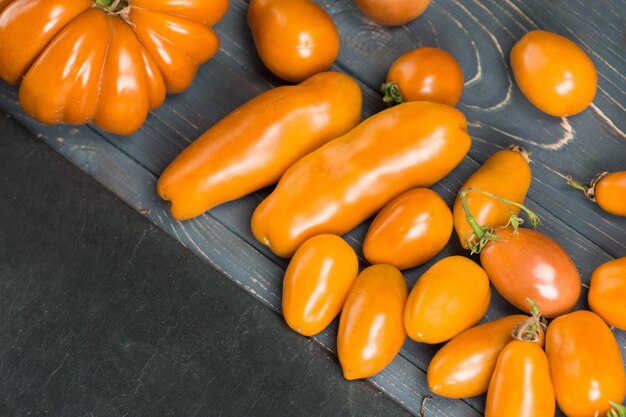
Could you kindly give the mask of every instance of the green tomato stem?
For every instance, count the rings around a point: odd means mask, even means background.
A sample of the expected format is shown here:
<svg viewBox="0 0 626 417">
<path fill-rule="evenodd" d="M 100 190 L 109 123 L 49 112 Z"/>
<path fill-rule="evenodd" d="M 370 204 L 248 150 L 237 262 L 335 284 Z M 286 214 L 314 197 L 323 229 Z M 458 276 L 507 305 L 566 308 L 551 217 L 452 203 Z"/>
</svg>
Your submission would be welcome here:
<svg viewBox="0 0 626 417">
<path fill-rule="evenodd" d="M 626 406 L 617 403 L 610 400 L 610 404 L 613 408 L 605 415 L 608 417 L 626 417 Z"/>
<path fill-rule="evenodd" d="M 128 2 L 125 0 L 94 0 L 95 5 L 101 8 L 110 13 L 120 13 L 129 6 Z"/>
<path fill-rule="evenodd" d="M 398 86 L 395 82 L 391 81 L 381 85 L 380 90 L 383 95 L 383 101 L 390 106 L 403 103 L 403 97 Z"/>
<path fill-rule="evenodd" d="M 512 332 L 512 337 L 518 340 L 534 342 L 540 340 L 542 333 L 546 331 L 547 327 L 546 320 L 541 315 L 539 306 L 531 299 L 527 298 L 528 301 L 531 307 L 531 317 L 515 326 Z"/>
</svg>

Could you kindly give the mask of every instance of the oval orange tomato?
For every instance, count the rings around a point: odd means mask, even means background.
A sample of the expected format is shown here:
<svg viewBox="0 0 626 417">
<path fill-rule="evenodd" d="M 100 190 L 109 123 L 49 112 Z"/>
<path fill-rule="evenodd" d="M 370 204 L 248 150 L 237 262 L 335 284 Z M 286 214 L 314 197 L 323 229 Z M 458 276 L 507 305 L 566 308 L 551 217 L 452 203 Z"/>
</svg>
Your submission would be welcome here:
<svg viewBox="0 0 626 417">
<path fill-rule="evenodd" d="M 158 107 L 163 102 L 166 92 L 181 92 L 191 84 L 199 65 L 213 56 L 219 50 L 219 40 L 211 26 L 223 17 L 228 7 L 228 0 L 187 0 L 183 2 L 172 0 L 124 0 L 117 2 L 102 0 L 15 0 L 3 10 L 0 16 L 0 77 L 10 84 L 21 84 L 18 97 L 24 112 L 45 123 L 62 123 L 81 124 L 91 122 L 103 129 L 119 134 L 127 135 L 137 130 L 145 120 L 149 110 Z"/>
<path fill-rule="evenodd" d="M 535 343 L 517 340 L 513 340 L 504 347 L 499 356 L 488 388 L 485 411 L 485 417 L 553 417 L 555 413 L 555 392 L 550 376 L 550 367 L 546 355 L 540 346 Z"/>
<path fill-rule="evenodd" d="M 513 228 L 496 229 L 495 234 L 500 240 L 492 241 L 487 244 L 480 254 L 480 261 L 497 291 L 508 301 L 520 310 L 529 311 L 527 299 L 531 298 L 539 307 L 544 317 L 551 318 L 561 315 L 573 309 L 579 298 L 581 290 L 581 282 L 578 270 L 572 259 L 558 243 L 544 234 L 532 230 L 519 228 L 515 234 Z"/>
<path fill-rule="evenodd" d="M 411 21 L 422 15 L 430 3 L 430 0 L 355 0 L 356 4 L 364 14 L 377 23 L 388 26 L 397 26 L 402 25 Z"/>
<path fill-rule="evenodd" d="M 400 269 L 407 269 L 421 264 L 429 260 L 444 248 L 449 240 L 452 230 L 452 215 L 445 201 L 435 192 L 426 188 L 416 188 L 408 191 L 396 197 L 381 210 L 372 222 L 363 241 L 363 252 L 366 259 L 371 263 L 389 263 Z"/>
<path fill-rule="evenodd" d="M 547 329 L 545 350 L 550 364 L 550 371 L 555 390 L 557 403 L 568 417 L 592 417 L 604 414 L 610 410 L 610 401 L 621 403 L 626 396 L 626 377 L 623 360 L 617 341 L 606 323 L 594 313 L 584 309 L 555 318 Z"/>
<path fill-rule="evenodd" d="M 335 235 L 318 235 L 307 240 L 296 252 L 287 267 L 283 283 L 282 306 L 284 317 L 287 323 L 292 329 L 301 334 L 307 336 L 315 335 L 327 327 L 340 312 L 350 287 L 357 276 L 358 270 L 358 259 L 352 247 L 341 238 Z"/>
<path fill-rule="evenodd" d="M 605 172 L 600 174 L 587 185 L 574 180 L 571 176 L 567 176 L 568 183 L 574 187 L 583 191 L 590 200 L 596 202 L 601 209 L 610 214 L 621 216 L 626 216 L 626 171 L 610 172 Z"/>
<path fill-rule="evenodd" d="M 412 289 L 408 298 L 404 312 L 404 323 L 408 336 L 415 341 L 427 343 L 440 343 L 450 339 L 477 323 L 484 315 L 488 308 L 491 296 L 489 280 L 484 270 L 474 262 L 465 257 L 457 256 L 450 256 L 437 262 L 420 277 Z"/>
<path fill-rule="evenodd" d="M 251 0 L 247 16 L 257 50 L 262 61 L 270 71 L 282 79 L 293 82 L 299 82 L 330 67 L 339 53 L 340 43 L 339 33 L 331 18 L 318 4 L 310 0 Z"/>
<path fill-rule="evenodd" d="M 497 151 L 486 160 L 481 167 L 466 180 L 461 189 L 474 188 L 489 192 L 517 203 L 522 204 L 531 183 L 532 176 L 527 153 L 519 147 L 512 147 L 506 150 Z M 479 225 L 489 227 L 498 228 L 507 224 L 512 214 L 518 215 L 521 208 L 508 205 L 479 191 L 469 191 L 466 195 L 468 209 Z M 459 194 L 454 203 L 453 210 L 454 226 L 461 244 L 465 249 L 469 249 L 474 238 L 474 231 L 468 222 Z"/>
<path fill-rule="evenodd" d="M 289 166 L 308 153 L 349 130 L 359 122 L 361 113 L 361 89 L 350 76 L 335 72 L 324 72 L 311 77 L 299 85 L 278 87 L 265 92 L 239 107 L 209 129 L 181 153 L 163 172 L 157 184 L 159 194 L 163 199 L 171 201 L 171 210 L 174 217 L 180 220 L 195 217 L 217 205 L 240 197 L 276 182 Z"/>
<path fill-rule="evenodd" d="M 605 263 L 596 268 L 592 274 L 591 279 L 588 296 L 588 301 L 590 308 L 610 325 L 626 331 L 626 328 L 626 291 L 626 257 L 612 260 Z"/>
<path fill-rule="evenodd" d="M 593 101 L 597 87 L 597 74 L 594 64 L 586 53 L 575 43 L 563 36 L 545 31 L 535 30 L 528 33 L 514 45 L 510 57 L 513 74 L 521 90 L 530 102 L 543 112 L 555 116 L 570 116 L 581 112 Z"/>
<path fill-rule="evenodd" d="M 381 87 L 385 95 L 384 101 L 390 103 L 394 101 L 398 102 L 407 101 L 427 101 L 443 103 L 454 107 L 461 100 L 464 84 L 464 79 L 462 70 L 458 62 L 450 53 L 438 48 L 423 47 L 404 53 L 392 65 L 387 75 L 387 82 Z M 402 96 L 399 101 L 389 89 L 397 88 Z"/>
<path fill-rule="evenodd" d="M 329 233 L 342 235 L 368 218 L 399 194 L 412 188 L 429 186 L 440 180 L 457 166 L 469 150 L 471 139 L 467 133 L 465 116 L 456 109 L 439 103 L 421 102 L 407 102 L 375 114 L 347 133 L 305 156 L 287 170 L 274 190 L 254 211 L 251 224 L 255 237 L 279 256 L 289 257 L 306 238 L 316 234 Z"/>
<path fill-rule="evenodd" d="M 442 347 L 434 356 L 429 364 L 427 372 L 428 385 L 433 393 L 450 398 L 464 398 L 479 395 L 486 392 L 500 352 L 513 339 L 512 332 L 515 326 L 529 318 L 524 315 L 510 315 L 466 330 L 453 338 Z"/>
<path fill-rule="evenodd" d="M 403 311 L 408 292 L 406 281 L 399 270 L 391 265 L 381 264 L 368 267 L 361 272 L 349 291 L 340 317 L 337 341 L 337 351 L 345 379 L 349 380 L 370 377 L 383 369 L 391 362 L 401 349 L 406 338 L 406 334 L 403 323 Z"/>
</svg>

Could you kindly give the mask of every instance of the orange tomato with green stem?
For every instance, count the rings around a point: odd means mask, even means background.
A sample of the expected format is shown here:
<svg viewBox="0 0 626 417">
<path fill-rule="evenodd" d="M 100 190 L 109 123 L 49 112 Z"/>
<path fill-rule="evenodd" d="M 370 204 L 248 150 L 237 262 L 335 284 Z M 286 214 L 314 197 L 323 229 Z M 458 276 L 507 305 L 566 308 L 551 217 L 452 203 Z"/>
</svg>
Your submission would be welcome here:
<svg viewBox="0 0 626 417">
<path fill-rule="evenodd" d="M 220 42 L 212 26 L 224 16 L 228 7 L 228 0 L 187 0 L 183 2 L 171 0 L 14 0 L 0 13 L 0 78 L 11 84 L 20 84 L 18 98 L 24 112 L 42 122 L 50 124 L 62 123 L 81 124 L 92 122 L 100 128 L 118 134 L 127 135 L 136 131 L 144 122 L 149 111 L 160 106 L 167 92 L 178 93 L 189 87 L 200 64 L 211 58 L 219 50 Z"/>
<path fill-rule="evenodd" d="M 626 216 L 626 171 L 604 172 L 600 174 L 588 184 L 584 184 L 578 181 L 574 180 L 571 176 L 567 176 L 568 184 L 582 191 L 588 199 L 598 204 L 601 209 L 608 213 L 619 216 Z"/>
<path fill-rule="evenodd" d="M 626 330 L 626 295 L 626 256 L 603 263 L 592 272 L 588 296 L 588 303 L 592 311 L 593 311 L 601 317 L 610 325 L 622 330 Z"/>
</svg>

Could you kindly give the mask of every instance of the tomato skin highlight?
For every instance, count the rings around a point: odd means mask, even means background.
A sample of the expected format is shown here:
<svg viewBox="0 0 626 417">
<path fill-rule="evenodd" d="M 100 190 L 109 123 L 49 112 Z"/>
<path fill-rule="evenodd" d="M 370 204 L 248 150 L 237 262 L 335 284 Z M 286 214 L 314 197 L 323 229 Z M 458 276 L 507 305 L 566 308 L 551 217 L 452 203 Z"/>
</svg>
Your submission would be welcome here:
<svg viewBox="0 0 626 417">
<path fill-rule="evenodd" d="M 606 323 L 619 329 L 626 330 L 626 295 L 626 257 L 621 257 L 604 263 L 596 268 L 591 276 L 590 286 L 588 296 L 588 303 L 592 311 L 604 319 Z"/>
<path fill-rule="evenodd" d="M 541 347 L 534 343 L 517 340 L 513 340 L 504 347 L 499 356 L 488 388 L 485 412 L 485 417 L 553 417 L 555 413 L 555 397 L 553 385 L 550 376 L 550 369 L 547 357 Z"/>
<path fill-rule="evenodd" d="M 545 349 L 550 365 L 551 375 L 555 390 L 557 403 L 564 413 L 570 417 L 591 417 L 605 414 L 610 408 L 609 400 L 621 404 L 626 396 L 626 377 L 623 359 L 615 337 L 605 322 L 596 314 L 590 311 L 580 310 L 556 318 L 548 326 Z"/>
<path fill-rule="evenodd" d="M 438 261 L 421 276 L 415 284 L 409 295 L 404 312 L 404 323 L 409 337 L 415 341 L 432 344 L 447 341 L 477 323 L 484 315 L 488 308 L 491 296 L 489 281 L 486 273 L 478 264 L 462 256 L 451 256 Z"/>
<path fill-rule="evenodd" d="M 337 341 L 337 351 L 345 379 L 351 380 L 370 377 L 386 367 L 400 351 L 406 338 L 402 315 L 408 292 L 406 281 L 398 269 L 390 265 L 378 264 L 366 268 L 360 273 L 349 291 L 340 317 Z"/>
<path fill-rule="evenodd" d="M 517 149 L 499 150 L 493 154 L 466 180 L 461 189 L 474 188 L 490 192 L 503 198 L 522 204 L 524 201 L 532 180 L 532 175 L 528 159 L 525 151 Z M 480 226 L 486 226 L 496 228 L 504 226 L 508 223 L 511 214 L 519 215 L 520 207 L 507 205 L 479 191 L 468 191 L 466 195 L 468 208 Z M 472 228 L 468 222 L 462 204 L 460 195 L 457 195 L 453 207 L 454 228 L 461 244 L 465 249 L 469 248 L 468 239 L 471 239 L 474 233 Z"/>
<path fill-rule="evenodd" d="M 581 281 L 579 272 L 572 259 L 558 243 L 546 235 L 533 230 L 519 228 L 516 235 L 512 228 L 497 229 L 494 234 L 501 239 L 489 242 L 480 253 L 480 261 L 497 291 L 509 302 L 522 311 L 529 312 L 527 299 L 531 298 L 539 307 L 544 317 L 551 318 L 561 315 L 573 309 L 579 298 L 581 290 Z"/>
<path fill-rule="evenodd" d="M 341 238 L 335 235 L 318 235 L 307 240 L 296 252 L 287 267 L 283 283 L 282 306 L 284 317 L 288 325 L 295 331 L 305 336 L 311 336 L 320 332 L 329 325 L 340 312 L 348 292 L 358 273 L 358 261 L 357 256 L 352 247 Z"/>
<path fill-rule="evenodd" d="M 528 100 L 540 110 L 550 115 L 560 117 L 571 116 L 582 112 L 594 99 L 597 87 L 597 74 L 595 66 L 587 54 L 577 45 L 566 37 L 550 32 L 535 30 L 527 33 L 513 46 L 510 57 L 512 70 L 519 87 Z"/>
<path fill-rule="evenodd" d="M 435 394 L 449 398 L 466 398 L 486 393 L 495 367 L 498 356 L 504 347 L 513 340 L 512 333 L 514 326 L 529 318 L 524 315 L 511 315 L 467 329 L 450 340 L 434 355 L 428 366 L 427 377 L 429 388 Z"/>
<path fill-rule="evenodd" d="M 595 199 L 597 203 L 602 209 L 608 213 L 619 216 L 626 216 L 626 171 L 616 172 L 610 173 L 603 177 L 596 183 L 594 188 L 595 194 Z"/>
<path fill-rule="evenodd" d="M 399 26 L 409 22 L 422 15 L 430 4 L 430 0 L 355 0 L 356 4 L 364 14 L 376 23 L 387 26 Z"/>
<path fill-rule="evenodd" d="M 390 68 L 387 75 L 387 82 L 393 82 L 398 86 L 404 101 L 430 101 L 455 106 L 461 98 L 464 85 L 464 79 L 462 70 L 456 59 L 448 52 L 438 48 L 423 47 L 406 52 L 395 61 Z"/>
<path fill-rule="evenodd" d="M 337 72 L 325 72 L 317 74 L 298 85 L 278 87 L 265 92 L 242 105 L 211 127 L 189 146 L 164 170 L 157 184 L 158 193 L 162 198 L 171 202 L 172 215 L 179 220 L 189 219 L 199 215 L 221 203 L 238 198 L 276 182 L 287 169 L 301 157 L 356 126 L 360 120 L 362 99 L 360 87 L 351 77 Z"/>
<path fill-rule="evenodd" d="M 254 211 L 251 224 L 255 237 L 279 256 L 289 257 L 302 242 L 312 235 L 326 233 L 342 235 L 374 214 L 397 195 L 412 188 L 427 187 L 440 180 L 459 164 L 469 149 L 471 140 L 466 130 L 466 119 L 458 109 L 437 103 L 421 102 L 409 102 L 392 107 L 372 116 L 347 133 L 307 155 L 291 166 L 281 178 L 276 188 Z"/>
<path fill-rule="evenodd" d="M 376 216 L 369 228 L 363 242 L 363 252 L 365 257 L 371 264 L 382 263 L 387 263 L 395 266 L 399 269 L 407 269 L 427 262 L 443 249 L 449 240 L 452 230 L 452 215 L 445 201 L 435 192 L 426 188 L 416 188 L 401 194 L 388 203 Z"/>
<path fill-rule="evenodd" d="M 337 57 L 340 47 L 340 40 L 338 31 L 330 16 L 316 2 L 309 0 L 251 0 L 248 10 L 247 17 L 258 53 L 266 67 L 277 76 L 287 81 L 294 82 L 299 82 L 330 67 Z"/>
</svg>

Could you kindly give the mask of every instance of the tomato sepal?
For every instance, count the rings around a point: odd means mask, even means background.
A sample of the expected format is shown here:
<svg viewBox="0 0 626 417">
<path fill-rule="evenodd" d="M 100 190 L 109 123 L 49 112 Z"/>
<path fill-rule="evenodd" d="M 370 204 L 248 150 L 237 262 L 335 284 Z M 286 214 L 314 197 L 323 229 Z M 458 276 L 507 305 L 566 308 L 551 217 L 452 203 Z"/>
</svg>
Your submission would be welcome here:
<svg viewBox="0 0 626 417">
<path fill-rule="evenodd" d="M 380 90 L 383 95 L 383 102 L 391 106 L 403 103 L 404 99 L 398 85 L 392 81 L 381 84 Z"/>
<path fill-rule="evenodd" d="M 609 417 L 626 417 L 626 406 L 617 403 L 612 401 L 608 401 L 613 408 L 609 411 L 607 412 L 606 416 Z"/>
</svg>

